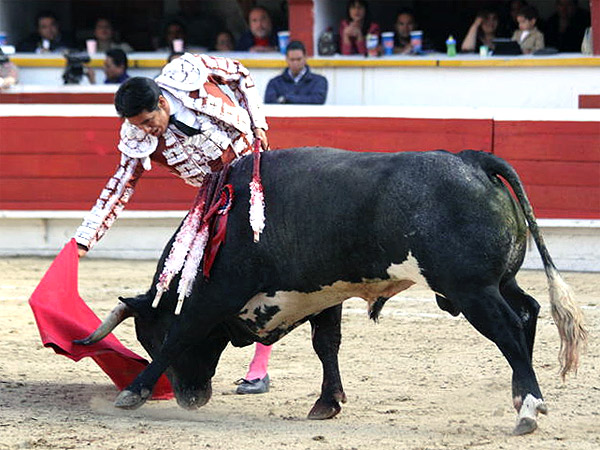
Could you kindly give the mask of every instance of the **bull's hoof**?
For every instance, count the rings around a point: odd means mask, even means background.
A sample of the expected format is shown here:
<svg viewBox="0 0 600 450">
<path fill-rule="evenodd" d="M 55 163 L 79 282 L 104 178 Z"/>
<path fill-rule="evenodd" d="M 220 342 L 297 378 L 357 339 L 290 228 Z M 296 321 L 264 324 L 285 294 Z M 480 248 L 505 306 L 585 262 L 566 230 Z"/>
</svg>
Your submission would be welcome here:
<svg viewBox="0 0 600 450">
<path fill-rule="evenodd" d="M 185 409 L 190 410 L 194 410 L 199 408 L 207 404 L 210 399 L 212 395 L 212 388 L 210 383 L 206 389 L 198 390 L 194 390 L 176 391 L 176 399 L 179 406 Z"/>
<path fill-rule="evenodd" d="M 147 389 L 142 389 L 140 394 L 136 393 L 132 391 L 126 390 L 121 391 L 117 397 L 114 403 L 115 407 L 123 409 L 132 410 L 137 409 L 143 405 L 149 397 L 151 393 L 151 391 Z"/>
<path fill-rule="evenodd" d="M 537 422 L 535 419 L 528 417 L 522 417 L 519 421 L 513 431 L 513 435 L 523 435 L 531 433 L 537 429 Z"/>
<path fill-rule="evenodd" d="M 307 417 L 312 420 L 323 420 L 332 418 L 336 416 L 341 410 L 341 406 L 337 400 L 325 401 L 321 399 L 318 399 L 312 408 Z M 345 395 L 344 397 L 344 403 L 345 401 Z"/>
</svg>

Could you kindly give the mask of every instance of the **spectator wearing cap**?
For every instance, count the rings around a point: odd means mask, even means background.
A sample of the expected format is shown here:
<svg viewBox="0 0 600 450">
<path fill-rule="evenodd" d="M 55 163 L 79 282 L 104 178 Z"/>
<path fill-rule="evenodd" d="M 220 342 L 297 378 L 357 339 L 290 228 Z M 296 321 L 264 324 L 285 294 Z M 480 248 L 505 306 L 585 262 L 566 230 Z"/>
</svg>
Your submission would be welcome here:
<svg viewBox="0 0 600 450">
<path fill-rule="evenodd" d="M 291 41 L 286 49 L 286 58 L 287 68 L 279 75 L 269 81 L 265 94 L 265 103 L 294 104 L 325 104 L 328 87 L 328 83 L 325 77 L 313 73 L 310 69 L 306 62 L 306 49 L 302 42 L 298 41 Z"/>
</svg>

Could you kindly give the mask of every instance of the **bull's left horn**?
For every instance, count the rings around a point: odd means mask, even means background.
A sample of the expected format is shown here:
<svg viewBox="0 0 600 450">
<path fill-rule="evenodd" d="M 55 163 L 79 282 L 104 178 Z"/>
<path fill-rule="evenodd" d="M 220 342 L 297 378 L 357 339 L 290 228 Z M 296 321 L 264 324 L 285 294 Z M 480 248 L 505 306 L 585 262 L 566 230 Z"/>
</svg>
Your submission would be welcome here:
<svg viewBox="0 0 600 450">
<path fill-rule="evenodd" d="M 134 315 L 134 311 L 126 304 L 120 301 L 118 304 L 109 314 L 96 330 L 89 336 L 83 339 L 73 341 L 73 343 L 81 345 L 90 345 L 100 341 L 113 331 L 123 320 Z"/>
</svg>

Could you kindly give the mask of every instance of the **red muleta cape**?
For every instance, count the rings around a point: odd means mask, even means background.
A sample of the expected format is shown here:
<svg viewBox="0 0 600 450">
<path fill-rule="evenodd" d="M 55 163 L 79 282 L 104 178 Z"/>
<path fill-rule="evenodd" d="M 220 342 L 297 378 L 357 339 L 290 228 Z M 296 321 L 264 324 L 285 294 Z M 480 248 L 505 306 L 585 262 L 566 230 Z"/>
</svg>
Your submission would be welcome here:
<svg viewBox="0 0 600 450">
<path fill-rule="evenodd" d="M 33 293 L 29 300 L 40 334 L 43 345 L 54 349 L 56 353 L 66 356 L 76 362 L 85 357 L 91 357 L 109 377 L 119 390 L 126 388 L 148 364 L 146 360 L 128 349 L 112 334 L 95 344 L 88 346 L 73 344 L 72 340 L 85 338 L 98 327 L 101 321 L 79 296 L 78 289 L 78 261 L 77 244 L 73 238 L 57 256 Z M 166 376 L 162 375 L 153 391 L 152 399 L 168 399 L 173 398 L 172 388 Z"/>
</svg>

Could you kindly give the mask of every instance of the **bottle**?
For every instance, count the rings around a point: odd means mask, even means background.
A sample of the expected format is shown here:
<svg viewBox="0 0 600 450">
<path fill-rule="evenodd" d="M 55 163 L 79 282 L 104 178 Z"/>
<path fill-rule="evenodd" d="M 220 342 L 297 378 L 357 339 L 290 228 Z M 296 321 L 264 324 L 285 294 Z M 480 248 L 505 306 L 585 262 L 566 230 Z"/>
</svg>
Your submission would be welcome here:
<svg viewBox="0 0 600 450">
<path fill-rule="evenodd" d="M 456 42 L 452 35 L 450 35 L 446 41 L 447 52 L 447 56 L 452 57 L 456 56 Z"/>
</svg>

